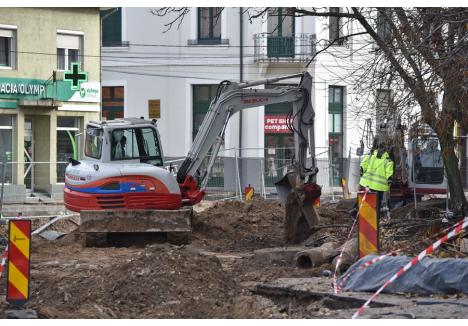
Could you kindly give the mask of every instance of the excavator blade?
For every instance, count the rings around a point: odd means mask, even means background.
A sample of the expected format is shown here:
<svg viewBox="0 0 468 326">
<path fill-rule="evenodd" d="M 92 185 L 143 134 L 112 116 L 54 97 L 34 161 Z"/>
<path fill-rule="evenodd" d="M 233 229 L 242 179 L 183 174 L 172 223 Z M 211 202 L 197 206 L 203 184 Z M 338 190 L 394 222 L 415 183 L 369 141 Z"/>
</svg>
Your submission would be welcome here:
<svg viewBox="0 0 468 326">
<path fill-rule="evenodd" d="M 316 199 L 321 195 L 321 187 L 314 183 L 307 183 L 300 187 L 296 187 L 297 174 L 291 171 L 275 184 L 281 202 L 284 206 L 286 211 L 284 231 L 285 241 L 290 244 L 300 243 L 307 239 L 316 229 L 313 227 L 319 224 L 319 216 L 313 204 Z"/>
<path fill-rule="evenodd" d="M 144 244 L 154 242 L 170 242 L 176 244 L 186 244 L 190 242 L 191 228 L 191 223 L 193 212 L 192 208 L 184 208 L 177 210 L 128 210 L 124 209 L 104 210 L 97 210 L 81 211 L 80 214 L 81 221 L 80 230 L 83 246 L 105 246 L 109 245 L 124 246 L 130 246 L 134 244 Z"/>
</svg>

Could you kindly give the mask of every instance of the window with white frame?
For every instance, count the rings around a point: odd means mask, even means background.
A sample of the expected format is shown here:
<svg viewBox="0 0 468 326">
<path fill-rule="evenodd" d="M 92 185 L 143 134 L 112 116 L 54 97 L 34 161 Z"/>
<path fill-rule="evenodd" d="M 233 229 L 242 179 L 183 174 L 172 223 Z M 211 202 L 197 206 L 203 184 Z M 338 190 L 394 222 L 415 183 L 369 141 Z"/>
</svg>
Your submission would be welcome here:
<svg viewBox="0 0 468 326">
<path fill-rule="evenodd" d="M 387 118 L 391 117 L 391 112 L 389 112 L 390 108 L 391 94 L 390 90 L 386 89 L 377 89 L 376 92 L 376 126 L 378 127 L 382 124 L 386 122 Z"/>
<path fill-rule="evenodd" d="M 199 7 L 198 10 L 198 43 L 209 44 L 221 44 L 221 18 L 222 8 L 218 7 Z"/>
<path fill-rule="evenodd" d="M 390 8 L 380 8 L 377 14 L 377 34 L 382 40 L 386 41 L 390 41 L 392 37 L 392 31 L 390 23 L 387 19 L 391 19 L 391 12 Z"/>
<path fill-rule="evenodd" d="M 342 22 L 341 17 L 337 16 L 330 16 L 329 19 L 329 42 L 333 44 L 334 45 L 343 45 L 344 43 L 342 38 Z M 339 14 L 340 12 L 340 8 L 338 7 L 329 7 L 330 13 Z"/>
<path fill-rule="evenodd" d="M 71 67 L 71 63 L 79 62 L 83 70 L 83 45 L 83 35 L 75 34 L 57 33 L 57 70 L 69 70 Z"/>
<path fill-rule="evenodd" d="M 12 29 L 2 28 L 0 26 L 0 67 L 12 68 L 12 69 L 16 68 L 16 38 L 16 30 Z"/>
</svg>

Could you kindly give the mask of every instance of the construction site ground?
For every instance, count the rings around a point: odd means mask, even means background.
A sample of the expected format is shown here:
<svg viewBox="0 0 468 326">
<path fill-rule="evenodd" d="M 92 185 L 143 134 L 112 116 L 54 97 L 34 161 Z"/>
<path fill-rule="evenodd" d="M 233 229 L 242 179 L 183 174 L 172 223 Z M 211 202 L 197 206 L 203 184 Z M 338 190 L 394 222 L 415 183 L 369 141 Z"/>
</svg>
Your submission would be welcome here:
<svg viewBox="0 0 468 326">
<path fill-rule="evenodd" d="M 348 318 L 370 297 L 372 293 L 350 293 L 334 294 L 328 270 L 333 269 L 330 264 L 308 269 L 300 269 L 284 256 L 276 255 L 285 245 L 283 238 L 284 209 L 275 201 L 256 199 L 251 202 L 203 202 L 195 207 L 192 241 L 190 245 L 179 246 L 166 243 L 150 244 L 143 247 L 131 247 L 82 248 L 78 230 L 79 218 L 60 221 L 50 227 L 68 234 L 54 242 L 33 235 L 31 258 L 31 297 L 26 307 L 36 310 L 39 318 Z M 384 294 L 380 295 L 363 316 L 369 318 L 468 318 L 468 294 L 455 294 L 424 296 L 409 294 Z M 416 245 L 415 238 L 423 239 L 428 231 L 439 228 L 434 207 L 428 206 L 423 213 L 403 207 L 387 222 L 382 222 L 382 251 L 407 247 L 406 254 L 414 255 L 427 244 Z M 321 229 L 310 240 L 318 245 L 330 240 L 345 241 L 353 221 L 349 214 L 352 202 L 324 205 L 319 210 L 323 225 L 338 225 Z M 0 317 L 5 317 L 5 311 L 12 308 L 5 302 L 5 278 L 0 285 Z M 439 257 L 453 257 L 460 252 L 446 248 L 439 253 Z M 45 222 L 34 221 L 33 230 Z M 5 233 L 5 226 L 1 226 L 1 232 Z"/>
</svg>

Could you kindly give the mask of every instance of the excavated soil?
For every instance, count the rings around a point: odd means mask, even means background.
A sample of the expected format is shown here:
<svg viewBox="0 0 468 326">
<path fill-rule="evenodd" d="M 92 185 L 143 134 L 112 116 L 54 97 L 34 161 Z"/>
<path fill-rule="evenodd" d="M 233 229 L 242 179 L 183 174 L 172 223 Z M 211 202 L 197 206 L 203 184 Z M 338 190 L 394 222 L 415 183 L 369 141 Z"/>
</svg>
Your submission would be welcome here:
<svg viewBox="0 0 468 326">
<path fill-rule="evenodd" d="M 289 264 L 273 264 L 255 259 L 252 254 L 254 250 L 283 245 L 282 234 L 284 210 L 277 202 L 255 199 L 252 203 L 224 202 L 204 205 L 195 209 L 193 224 L 194 228 L 192 245 L 186 246 L 176 246 L 168 244 L 149 245 L 143 248 L 82 248 L 76 220 L 65 220 L 57 222 L 50 229 L 69 233 L 58 240 L 50 242 L 34 235 L 32 244 L 31 297 L 27 306 L 37 311 L 41 318 L 255 318 L 287 318 L 268 298 L 252 294 L 244 283 L 272 280 L 279 277 L 303 277 L 320 274 L 321 270 L 300 270 Z M 8 306 L 5 302 L 0 302 L 0 317 Z M 48 221 L 33 221 L 33 230 Z"/>
<path fill-rule="evenodd" d="M 301 318 L 305 317 L 326 318 L 337 316 L 320 301 L 294 301 L 253 294 L 250 290 L 255 282 L 270 282 L 280 278 L 301 278 L 321 276 L 324 271 L 333 269 L 330 264 L 308 269 L 299 269 L 288 261 L 275 261 L 259 258 L 256 250 L 286 245 L 283 240 L 284 209 L 275 201 L 256 199 L 251 202 L 229 202 L 205 203 L 194 209 L 192 245 L 176 246 L 168 244 L 155 244 L 144 247 L 110 248 L 82 248 L 76 219 L 60 221 L 50 229 L 69 233 L 57 241 L 47 241 L 37 236 L 32 241 L 31 297 L 27 307 L 36 310 L 40 318 Z M 318 209 L 322 227 L 305 242 L 312 247 L 331 241 L 344 242 L 353 223 L 349 210 L 354 205 L 350 202 L 324 205 Z M 411 225 L 416 225 L 410 208 L 405 208 L 382 228 L 384 239 L 384 245 L 392 248 L 406 244 L 408 232 L 415 232 Z M 6 302 L 0 300 L 0 318 L 8 307 Z M 34 222 L 33 229 L 47 221 Z M 5 291 L 3 283 L 0 287 L 0 294 Z M 417 234 L 422 237 L 427 227 Z"/>
<path fill-rule="evenodd" d="M 216 257 L 203 255 L 185 248 L 168 245 L 152 245 L 140 250 L 127 250 L 123 258 L 119 252 L 117 257 L 106 263 L 78 262 L 61 275 L 45 275 L 50 267 L 46 265 L 39 268 L 37 272 L 43 277 L 35 282 L 33 289 L 32 306 L 37 308 L 41 315 L 48 318 L 81 318 L 85 317 L 100 318 L 218 318 L 228 315 L 236 289 L 235 283 L 222 269 L 219 261 Z M 97 255 L 104 254 L 96 249 L 89 249 Z M 110 252 L 118 254 L 113 248 Z"/>
<path fill-rule="evenodd" d="M 282 229 L 284 222 L 284 209 L 277 201 L 267 201 L 260 198 L 250 202 L 243 202 L 233 201 L 216 203 L 211 207 L 206 210 L 199 213 L 195 213 L 193 221 L 193 244 L 215 251 L 251 251 L 251 250 L 284 245 Z"/>
</svg>

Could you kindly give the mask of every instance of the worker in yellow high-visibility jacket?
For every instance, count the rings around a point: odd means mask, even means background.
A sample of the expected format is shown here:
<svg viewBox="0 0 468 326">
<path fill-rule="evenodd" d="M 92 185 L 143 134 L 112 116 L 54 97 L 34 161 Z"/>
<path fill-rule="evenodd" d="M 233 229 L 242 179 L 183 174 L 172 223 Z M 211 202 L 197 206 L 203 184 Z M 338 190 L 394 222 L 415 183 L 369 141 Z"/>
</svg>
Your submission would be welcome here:
<svg viewBox="0 0 468 326">
<path fill-rule="evenodd" d="M 365 188 L 366 186 L 371 191 L 377 192 L 378 196 L 378 203 L 380 208 L 384 193 L 390 190 L 394 171 L 394 163 L 390 157 L 383 142 L 379 142 L 378 146 L 374 147 L 369 154 L 365 155 L 360 165 L 361 171 L 360 186 Z"/>
</svg>

